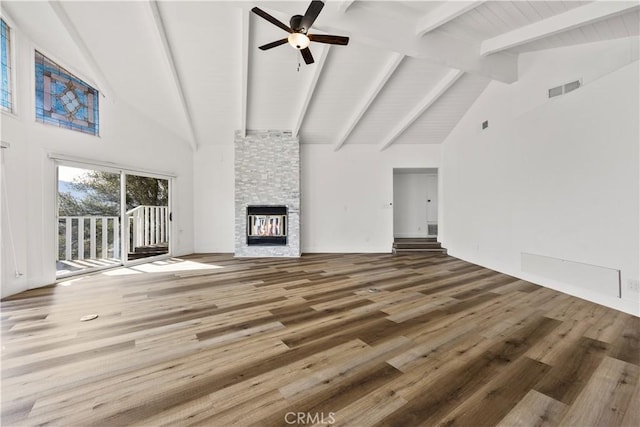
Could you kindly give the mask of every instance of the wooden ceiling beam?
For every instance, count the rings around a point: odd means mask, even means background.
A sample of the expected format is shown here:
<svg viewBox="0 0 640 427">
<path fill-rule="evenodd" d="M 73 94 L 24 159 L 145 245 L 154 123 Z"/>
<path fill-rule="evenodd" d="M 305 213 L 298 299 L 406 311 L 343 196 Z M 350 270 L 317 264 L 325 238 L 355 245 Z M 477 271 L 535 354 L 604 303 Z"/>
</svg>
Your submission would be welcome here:
<svg viewBox="0 0 640 427">
<path fill-rule="evenodd" d="M 344 0 L 340 2 L 339 1 L 338 10 L 338 11 L 342 13 L 346 13 L 349 8 L 354 2 L 354 0 Z"/>
<path fill-rule="evenodd" d="M 177 69 L 174 56 L 167 35 L 166 30 L 157 1 L 152 0 L 148 2 L 154 25 L 157 31 L 157 36 L 159 37 L 162 48 L 163 56 L 170 71 L 171 79 L 177 94 L 183 112 L 187 123 L 188 138 L 187 139 L 193 151 L 197 151 L 199 146 L 192 118 L 186 98 L 181 80 Z"/>
<path fill-rule="evenodd" d="M 397 68 L 405 57 L 404 55 L 397 53 L 392 53 L 392 54 L 375 81 L 369 89 L 359 106 L 356 109 L 354 113 L 347 123 L 346 127 L 341 133 L 334 146 L 334 151 L 338 151 L 345 143 L 347 139 L 355 127 L 364 115 L 370 106 L 377 97 L 379 93 L 385 86 Z"/>
<path fill-rule="evenodd" d="M 246 137 L 247 127 L 248 95 L 248 71 L 249 63 L 250 23 L 250 12 L 241 8 L 242 19 L 241 50 L 242 48 L 241 61 L 241 92 L 240 115 L 240 130 L 242 137 Z"/>
<path fill-rule="evenodd" d="M 380 151 L 384 150 L 393 144 L 402 133 L 408 128 L 456 82 L 464 73 L 462 70 L 452 69 L 427 93 L 424 97 L 391 131 L 382 141 L 379 146 Z"/>
<path fill-rule="evenodd" d="M 307 65 L 307 67 L 315 67 L 315 69 L 306 91 L 305 96 L 299 109 L 299 113 L 292 128 L 292 136 L 297 137 L 305 117 L 309 105 L 326 61 L 331 45 L 327 44 L 324 44 L 322 49 L 315 59 L 315 63 L 312 65 Z"/>
<path fill-rule="evenodd" d="M 76 47 L 85 60 L 90 69 L 93 78 L 87 80 L 93 80 L 98 92 L 105 97 L 109 96 L 111 100 L 115 100 L 116 94 L 101 68 L 93 56 L 91 51 L 85 43 L 79 32 L 67 14 L 62 5 L 59 1 L 50 0 L 49 4 L 52 9 L 73 41 Z"/>
<path fill-rule="evenodd" d="M 595 1 L 587 4 L 522 27 L 483 41 L 480 50 L 481 56 L 487 56 L 563 32 L 629 12 L 640 7 L 640 3 L 636 1 L 627 2 L 607 1 Z"/>
<path fill-rule="evenodd" d="M 416 36 L 421 37 L 426 34 L 468 12 L 483 4 L 486 0 L 480 0 L 478 1 L 463 1 L 445 2 L 443 5 L 438 7 L 420 19 L 416 26 Z"/>
</svg>

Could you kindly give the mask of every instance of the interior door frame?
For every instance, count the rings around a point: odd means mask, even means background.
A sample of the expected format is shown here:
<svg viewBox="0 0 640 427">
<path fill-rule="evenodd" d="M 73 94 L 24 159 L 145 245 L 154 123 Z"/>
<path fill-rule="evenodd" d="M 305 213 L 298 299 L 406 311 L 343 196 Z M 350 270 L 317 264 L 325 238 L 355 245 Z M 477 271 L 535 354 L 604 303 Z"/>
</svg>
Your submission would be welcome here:
<svg viewBox="0 0 640 427">
<path fill-rule="evenodd" d="M 116 173 L 120 174 L 120 225 L 120 264 L 101 267 L 97 267 L 56 275 L 56 280 L 115 268 L 127 267 L 165 259 L 171 258 L 173 253 L 173 231 L 174 225 L 173 218 L 173 192 L 175 184 L 176 175 L 172 174 L 121 166 L 116 164 L 91 160 L 58 154 L 50 153 L 49 157 L 54 163 L 54 218 L 55 216 L 53 235 L 56 242 L 58 238 L 59 210 L 58 179 L 58 166 L 65 166 Z M 126 175 L 133 175 L 168 180 L 169 188 L 168 200 L 169 216 L 169 226 L 167 230 L 169 242 L 168 253 L 129 261 L 128 256 L 128 222 L 126 218 Z M 58 257 L 55 253 L 53 262 Z M 58 249 L 57 242 L 54 248 Z"/>
<path fill-rule="evenodd" d="M 403 173 L 412 173 L 430 175 L 434 175 L 437 177 L 436 196 L 438 205 L 437 208 L 437 223 L 440 224 L 441 216 L 440 212 L 441 210 L 441 189 L 439 167 L 392 167 L 392 200 L 394 200 L 391 218 L 392 224 L 391 223 L 392 235 L 392 242 L 395 238 L 396 231 L 395 228 L 395 219 L 396 211 L 395 200 L 396 196 L 395 191 L 395 175 Z M 428 233 L 428 206 L 425 212 L 424 224 L 426 228 L 427 237 L 434 237 Z M 424 191 L 426 192 L 427 188 L 425 186 Z"/>
</svg>

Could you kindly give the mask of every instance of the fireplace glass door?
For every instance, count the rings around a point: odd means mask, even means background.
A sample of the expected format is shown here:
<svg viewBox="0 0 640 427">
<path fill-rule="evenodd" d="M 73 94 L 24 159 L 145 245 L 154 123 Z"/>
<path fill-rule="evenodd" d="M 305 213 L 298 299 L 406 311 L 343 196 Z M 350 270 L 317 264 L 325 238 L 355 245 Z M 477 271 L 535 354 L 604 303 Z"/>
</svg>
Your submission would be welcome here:
<svg viewBox="0 0 640 427">
<path fill-rule="evenodd" d="M 247 209 L 247 245 L 287 245 L 287 206 L 249 206 Z"/>
</svg>

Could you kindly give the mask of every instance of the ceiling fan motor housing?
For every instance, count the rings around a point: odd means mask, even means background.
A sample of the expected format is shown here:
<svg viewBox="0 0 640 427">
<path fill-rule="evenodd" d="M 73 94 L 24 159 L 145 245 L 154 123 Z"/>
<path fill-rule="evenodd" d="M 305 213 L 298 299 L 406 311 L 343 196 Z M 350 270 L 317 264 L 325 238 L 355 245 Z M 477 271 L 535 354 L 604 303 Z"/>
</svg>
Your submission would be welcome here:
<svg viewBox="0 0 640 427">
<path fill-rule="evenodd" d="M 291 17 L 290 22 L 290 26 L 295 32 L 299 32 L 305 34 L 306 34 L 308 29 L 305 28 L 301 28 L 301 23 L 303 16 L 301 15 L 295 15 Z"/>
</svg>

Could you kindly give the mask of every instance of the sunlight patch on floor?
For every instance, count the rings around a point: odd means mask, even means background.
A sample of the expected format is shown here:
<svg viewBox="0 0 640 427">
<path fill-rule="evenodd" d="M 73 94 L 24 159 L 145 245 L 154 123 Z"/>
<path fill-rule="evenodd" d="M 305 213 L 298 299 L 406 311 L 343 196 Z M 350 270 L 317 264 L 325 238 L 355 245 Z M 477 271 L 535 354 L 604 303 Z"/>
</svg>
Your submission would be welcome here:
<svg viewBox="0 0 640 427">
<path fill-rule="evenodd" d="M 64 287 L 70 286 L 76 284 L 82 280 L 86 278 L 87 277 L 78 277 L 80 278 L 75 278 L 63 281 L 58 283 L 59 286 L 66 286 Z"/>
<path fill-rule="evenodd" d="M 109 276 L 121 276 L 138 274 L 142 274 L 142 272 L 133 270 L 132 268 L 124 267 L 120 268 L 119 268 L 107 271 L 102 273 L 102 275 Z"/>
<path fill-rule="evenodd" d="M 103 274 L 109 276 L 131 275 L 145 273 L 160 273 L 186 271 L 220 269 L 224 267 L 220 266 L 190 261 L 185 261 L 177 258 L 173 258 L 168 260 L 156 261 L 130 267 L 124 267 L 102 273 Z"/>
</svg>

